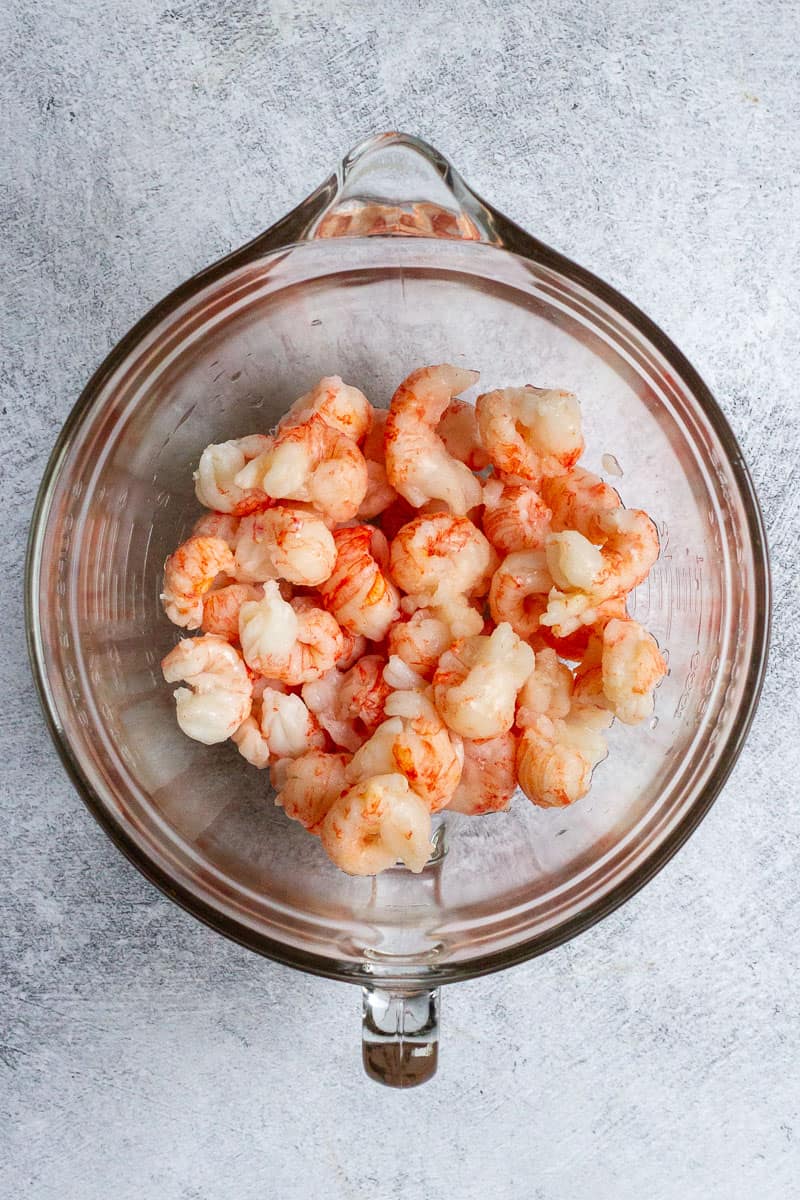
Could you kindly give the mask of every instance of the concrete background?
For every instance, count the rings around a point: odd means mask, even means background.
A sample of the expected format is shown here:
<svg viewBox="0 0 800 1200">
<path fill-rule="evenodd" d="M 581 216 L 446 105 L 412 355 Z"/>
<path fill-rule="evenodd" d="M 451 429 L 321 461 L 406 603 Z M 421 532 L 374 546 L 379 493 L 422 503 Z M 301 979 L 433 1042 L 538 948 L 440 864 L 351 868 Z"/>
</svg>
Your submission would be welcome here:
<svg viewBox="0 0 800 1200">
<path fill-rule="evenodd" d="M 14 0 L 2 10 L 3 288 L 8 309 L 0 358 L 4 535 L 0 540 L 2 945 L 0 1191 L 4 1196 L 90 1200 L 248 1200 L 266 1197 L 518 1197 L 536 1200 L 781 1200 L 798 1194 L 798 781 L 797 396 L 800 139 L 796 5 L 791 1 L 544 3 L 279 2 Z M 24 541 L 35 491 L 55 435 L 91 370 L 134 320 L 177 282 L 270 223 L 326 175 L 340 152 L 367 133 L 396 126 L 421 134 L 450 155 L 469 181 L 518 221 L 608 279 L 657 319 L 707 377 L 733 424 L 755 476 L 770 531 L 777 593 L 774 650 L 764 699 L 747 747 L 720 801 L 684 851 L 634 901 L 570 945 L 516 970 L 445 991 L 441 1075 L 418 1093 L 387 1094 L 360 1074 L 357 991 L 275 967 L 223 941 L 164 900 L 120 857 L 89 817 L 64 775 L 40 718 L 26 661 L 20 596 Z"/>
</svg>

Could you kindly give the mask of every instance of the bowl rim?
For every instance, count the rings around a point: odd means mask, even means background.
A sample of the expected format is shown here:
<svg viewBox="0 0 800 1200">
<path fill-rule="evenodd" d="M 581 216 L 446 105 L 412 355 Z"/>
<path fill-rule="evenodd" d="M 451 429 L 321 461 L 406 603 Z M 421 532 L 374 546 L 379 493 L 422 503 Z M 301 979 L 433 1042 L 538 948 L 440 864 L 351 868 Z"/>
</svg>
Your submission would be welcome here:
<svg viewBox="0 0 800 1200">
<path fill-rule="evenodd" d="M 553 928 L 508 947 L 457 963 L 416 964 L 391 976 L 430 986 L 474 978 L 527 961 L 578 936 L 630 899 L 666 865 L 702 821 L 726 783 L 742 749 L 758 705 L 767 666 L 771 621 L 771 579 L 766 530 L 752 480 L 734 433 L 707 385 L 685 356 L 657 324 L 617 290 L 587 270 L 526 233 L 493 209 L 503 226 L 504 238 L 501 252 L 510 251 L 553 270 L 596 295 L 617 310 L 657 350 L 688 387 L 720 441 L 742 502 L 753 553 L 755 629 L 743 694 L 722 753 L 703 787 L 671 833 L 627 876 L 611 887 L 607 894 Z M 27 546 L 24 589 L 27 645 L 33 677 L 45 720 L 64 767 L 91 814 L 122 853 L 160 891 L 210 928 L 260 955 L 311 974 L 357 984 L 388 983 L 375 963 L 347 961 L 311 952 L 281 942 L 220 911 L 173 878 L 139 846 L 89 782 L 61 726 L 55 701 L 49 689 L 46 656 L 39 635 L 39 570 L 42 543 L 52 496 L 63 458 L 107 381 L 148 334 L 173 312 L 201 290 L 217 282 L 243 264 L 272 256 L 265 234 L 188 278 L 150 309 L 112 349 L 92 375 L 65 421 L 50 455 L 34 505 Z M 282 251 L 300 249 L 305 239 L 282 244 Z"/>
</svg>

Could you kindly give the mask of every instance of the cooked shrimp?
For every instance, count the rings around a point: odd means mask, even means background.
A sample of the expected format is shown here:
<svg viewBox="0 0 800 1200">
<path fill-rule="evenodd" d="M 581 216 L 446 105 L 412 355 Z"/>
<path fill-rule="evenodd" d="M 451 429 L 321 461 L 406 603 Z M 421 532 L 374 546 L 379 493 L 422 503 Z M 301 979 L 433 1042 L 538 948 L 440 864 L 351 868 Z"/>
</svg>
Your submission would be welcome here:
<svg viewBox="0 0 800 1200">
<path fill-rule="evenodd" d="M 372 654 L 363 658 L 344 674 L 341 684 L 338 700 L 340 711 L 346 714 L 366 736 L 371 735 L 384 718 L 384 706 L 391 691 L 389 684 L 384 680 L 384 670 L 387 661 L 380 655 Z"/>
<path fill-rule="evenodd" d="M 382 676 L 386 662 L 381 655 L 368 655 L 346 672 L 330 671 L 319 679 L 304 685 L 302 694 L 304 700 L 321 725 L 337 744 L 351 751 L 356 751 L 377 728 L 383 719 L 384 703 L 391 689 Z"/>
<path fill-rule="evenodd" d="M 350 756 L 343 753 L 327 753 L 313 749 L 293 759 L 282 759 L 273 764 L 271 773 L 273 785 L 276 789 L 275 804 L 283 807 L 287 816 L 301 824 L 313 834 L 319 834 L 319 826 L 333 803 L 347 786 L 345 772 Z"/>
<path fill-rule="evenodd" d="M 270 688 L 264 688 L 258 700 L 254 698 L 253 711 L 232 737 L 244 758 L 258 768 L 264 768 L 275 758 L 294 758 L 313 748 L 323 748 L 326 737 L 300 697 Z"/>
<path fill-rule="evenodd" d="M 160 597 L 166 614 L 174 624 L 193 630 L 200 627 L 203 617 L 203 598 L 220 574 L 233 575 L 234 559 L 228 544 L 219 537 L 193 536 L 181 545 L 166 561 L 164 571 L 164 590 Z"/>
<path fill-rule="evenodd" d="M 603 734 L 613 719 L 609 703 L 603 693 L 601 669 L 602 637 L 593 633 L 586 653 L 574 675 L 560 662 L 552 649 L 537 650 L 535 670 L 520 695 L 516 722 L 525 730 L 520 743 L 517 762 L 520 784 L 533 803 L 544 807 L 561 806 L 577 800 L 588 791 L 594 766 L 605 757 L 607 749 Z"/>
<path fill-rule="evenodd" d="M 261 599 L 263 595 L 262 588 L 244 583 L 234 583 L 212 591 L 207 592 L 203 598 L 203 612 L 201 626 L 202 632 L 220 636 L 231 642 L 238 642 L 239 630 L 239 613 L 243 603 Z"/>
<path fill-rule="evenodd" d="M 548 535 L 546 543 L 547 564 L 556 587 L 562 590 L 575 590 L 588 594 L 594 590 L 594 585 L 603 570 L 603 552 L 582 534 L 573 530 L 568 530 Z"/>
<path fill-rule="evenodd" d="M 603 600 L 628 593 L 644 581 L 658 558 L 660 549 L 656 526 L 645 511 L 619 507 L 601 517 L 600 523 L 606 539 L 602 549 L 603 569 L 599 578 L 595 580 L 592 587 L 593 593 Z"/>
<path fill-rule="evenodd" d="M 605 730 L 612 724 L 614 716 L 611 706 L 603 690 L 602 667 L 602 636 L 592 632 L 584 657 L 576 669 L 574 675 L 572 696 L 567 720 L 572 724 L 584 725 L 598 732 Z"/>
<path fill-rule="evenodd" d="M 357 729 L 349 713 L 340 711 L 339 698 L 344 674 L 335 668 L 328 671 L 317 679 L 303 685 L 302 692 L 303 700 L 320 725 L 336 745 L 352 753 L 358 750 L 366 740 L 367 734 Z"/>
<path fill-rule="evenodd" d="M 481 635 L 458 642 L 442 656 L 433 680 L 433 691 L 436 707 L 449 728 L 464 737 L 482 739 L 493 738 L 510 730 L 514 722 L 517 694 L 534 668 L 534 651 L 513 632 L 509 624 L 501 623 L 489 637 Z"/>
<path fill-rule="evenodd" d="M 385 703 L 387 718 L 355 753 L 348 769 L 348 778 L 353 782 L 374 776 L 400 771 L 419 795 L 425 800 L 431 811 L 437 811 L 446 805 L 460 778 L 463 755 L 460 738 L 451 736 L 429 698 L 418 690 L 392 692 Z"/>
<path fill-rule="evenodd" d="M 603 515 L 597 522 L 606 536 L 605 544 L 599 549 L 576 530 L 548 535 L 547 544 L 547 560 L 556 585 L 549 596 L 547 611 L 541 623 L 552 628 L 557 637 L 567 636 L 583 625 L 594 624 L 598 618 L 598 607 L 607 601 L 627 594 L 644 580 L 658 557 L 659 551 L 658 533 L 651 519 L 642 510 L 628 510 L 620 507 Z"/>
<path fill-rule="evenodd" d="M 489 542 L 468 518 L 439 512 L 416 518 L 400 530 L 392 543 L 390 564 L 394 578 L 409 594 L 401 600 L 401 610 L 410 614 L 421 608 L 429 610 L 432 616 L 447 625 L 451 640 L 476 635 L 483 628 L 483 615 L 471 600 L 485 592 L 497 559 Z"/>
<path fill-rule="evenodd" d="M 262 769 L 275 759 L 295 757 L 310 748 L 323 747 L 326 743 L 325 736 L 315 719 L 297 695 L 287 693 L 282 683 L 274 682 L 271 687 L 268 680 L 258 677 L 253 686 L 253 706 L 249 716 L 231 737 L 245 759 L 255 767 Z"/>
<path fill-rule="evenodd" d="M 619 596 L 600 603 L 593 607 L 590 614 L 591 625 L 581 625 L 565 636 L 557 636 L 554 628 L 540 623 L 536 636 L 538 642 L 553 649 L 560 658 L 575 661 L 583 660 L 594 631 L 602 631 L 606 623 L 614 617 L 626 617 L 626 596 Z"/>
<path fill-rule="evenodd" d="M 528 386 L 487 392 L 473 406 L 456 396 L 477 381 L 478 374 L 445 363 L 416 370 L 399 385 L 388 412 L 374 409 L 362 392 L 331 375 L 294 402 L 272 437 L 257 435 L 206 447 L 195 476 L 197 495 L 210 509 L 165 564 L 163 604 L 171 621 L 204 634 L 181 642 L 162 662 L 166 680 L 187 682 L 175 692 L 179 728 L 208 745 L 230 736 L 249 763 L 267 768 L 287 814 L 319 837 L 333 862 L 350 874 L 374 874 L 399 861 L 419 872 L 430 854 L 431 813 L 447 808 L 471 815 L 505 810 L 518 784 L 538 807 L 566 806 L 586 794 L 615 716 L 631 725 L 647 718 L 666 665 L 653 638 L 627 615 L 627 596 L 646 576 L 660 553 L 656 526 L 642 510 L 626 510 L 613 487 L 576 464 L 583 449 L 580 406 L 572 393 Z"/>
<path fill-rule="evenodd" d="M 577 635 L 582 628 L 593 625 L 597 615 L 597 608 L 590 595 L 581 591 L 566 593 L 554 587 L 549 593 L 545 610 L 540 617 L 540 627 L 550 629 L 557 639 L 562 640 Z"/>
<path fill-rule="evenodd" d="M 394 740 L 392 752 L 396 768 L 404 775 L 415 792 L 424 799 L 432 813 L 446 806 L 454 791 L 461 776 L 463 756 L 460 738 L 453 738 L 430 699 L 418 690 L 392 692 L 385 702 L 385 712 L 388 718 L 400 718 L 403 727 Z"/>
<path fill-rule="evenodd" d="M 602 689 L 614 714 L 626 724 L 638 724 L 652 714 L 654 701 L 653 690 L 666 673 L 667 667 L 654 638 L 633 619 L 612 619 L 603 630 L 602 653 Z"/>
<path fill-rule="evenodd" d="M 553 587 L 548 597 L 547 608 L 541 619 L 539 635 L 563 657 L 575 659 L 582 658 L 593 630 L 601 630 L 612 617 L 626 617 L 626 596 L 622 595 L 603 601 L 598 601 L 592 596 L 583 592 L 564 593 Z"/>
<path fill-rule="evenodd" d="M 261 601 L 244 604 L 240 610 L 239 630 L 245 661 L 255 671 L 264 675 L 284 680 L 286 669 L 296 646 L 299 630 L 299 620 L 290 603 L 282 599 L 277 582 L 270 581 L 264 585 L 264 594 Z"/>
<path fill-rule="evenodd" d="M 496 737 L 485 739 L 463 739 L 464 761 L 461 779 L 447 806 L 447 811 L 455 811 L 473 816 L 505 810 L 517 787 L 515 764 L 516 742 L 513 733 L 507 732 Z"/>
<path fill-rule="evenodd" d="M 366 741 L 356 750 L 348 767 L 347 772 L 349 782 L 354 783 L 375 776 L 394 772 L 398 769 L 393 754 L 396 739 L 403 733 L 404 725 L 400 718 L 391 718 L 384 721 Z"/>
<path fill-rule="evenodd" d="M 386 471 L 389 483 L 416 508 L 433 499 L 443 499 L 455 514 L 462 516 L 481 502 L 481 484 L 466 465 L 449 454 L 435 429 L 453 397 L 477 381 L 478 373 L 445 364 L 416 370 L 400 384 L 392 399 L 385 434 Z"/>
<path fill-rule="evenodd" d="M 621 502 L 616 491 L 595 474 L 576 466 L 564 475 L 543 479 L 541 484 L 542 496 L 552 512 L 552 532 L 575 530 L 594 543 L 604 543 L 608 535 L 602 524 L 603 516 L 620 508 Z"/>
<path fill-rule="evenodd" d="M 256 715 L 252 712 L 231 735 L 231 739 L 237 747 L 243 758 L 252 766 L 258 769 L 264 769 L 269 765 L 270 755 L 268 743 L 262 732 Z"/>
<path fill-rule="evenodd" d="M 414 670 L 397 655 L 390 655 L 383 672 L 383 679 L 391 690 L 402 691 L 416 690 L 425 691 L 427 687 L 428 681 Z"/>
<path fill-rule="evenodd" d="M 429 608 L 421 607 L 414 612 L 407 621 L 399 621 L 392 625 L 388 637 L 388 654 L 397 656 L 416 672 L 427 679 L 431 679 L 441 656 L 450 646 L 453 641 L 449 625 L 439 617 L 435 616 Z"/>
<path fill-rule="evenodd" d="M 194 475 L 196 495 L 199 501 L 207 507 L 224 513 L 240 516 L 268 507 L 272 501 L 257 484 L 240 485 L 234 480 L 248 463 L 262 455 L 272 444 L 273 439 L 259 433 L 241 438 L 207 446 L 201 456 L 197 471 Z"/>
<path fill-rule="evenodd" d="M 391 544 L 390 567 L 393 578 L 406 593 L 433 596 L 462 594 L 470 596 L 484 594 L 497 560 L 489 542 L 469 518 L 441 512 L 418 517 L 401 528 Z"/>
<path fill-rule="evenodd" d="M 385 429 L 388 411 L 376 409 L 373 413 L 373 422 L 372 427 L 363 444 L 362 451 L 366 460 L 368 479 L 367 490 L 357 515 L 362 521 L 371 520 L 383 513 L 397 500 L 397 493 L 388 481 L 386 473 L 384 442 Z M 408 514 L 413 517 L 413 510 Z"/>
<path fill-rule="evenodd" d="M 227 513 L 211 511 L 203 514 L 196 522 L 192 530 L 192 536 L 204 536 L 221 538 L 234 551 L 240 523 L 240 518 Z"/>
<path fill-rule="evenodd" d="M 555 581 L 563 590 L 571 589 L 589 592 L 594 600 L 601 601 L 629 592 L 643 581 L 658 557 L 659 543 L 657 531 L 651 519 L 642 510 L 630 510 L 619 507 L 598 517 L 598 528 L 606 539 L 601 549 L 593 546 L 579 532 L 563 532 L 550 535 L 547 542 L 548 558 Z"/>
<path fill-rule="evenodd" d="M 559 660 L 555 650 L 544 648 L 535 653 L 535 667 L 519 693 L 516 720 L 518 725 L 523 728 L 533 724 L 539 716 L 543 715 L 555 720 L 567 717 L 571 708 L 573 693 L 573 673 Z"/>
<path fill-rule="evenodd" d="M 397 772 L 367 779 L 357 783 L 334 800 L 321 824 L 320 831 L 321 842 L 328 855 L 339 868 L 352 875 L 374 875 L 400 861 L 417 874 L 423 869 L 432 850 L 430 813 L 424 801 L 410 789 L 406 778 Z"/>
<path fill-rule="evenodd" d="M 538 493 L 532 487 L 508 485 L 497 479 L 492 479 L 485 484 L 483 490 L 484 511 L 482 524 L 484 533 L 497 550 L 505 554 L 542 548 L 549 530 L 550 510 Z"/>
<path fill-rule="evenodd" d="M 442 595 L 424 593 L 403 597 L 400 602 L 401 612 L 412 615 L 421 608 L 427 609 L 435 619 L 443 624 L 448 631 L 450 643 L 459 639 L 474 636 L 482 632 L 485 623 L 480 603 L 460 594 L 450 595 L 446 593 Z"/>
<path fill-rule="evenodd" d="M 296 585 L 316 586 L 329 577 L 336 560 L 336 549 L 333 536 L 318 513 L 289 505 L 277 504 L 266 511 L 243 519 L 240 525 L 235 548 L 235 572 L 238 580 L 262 583 L 268 579 L 283 578 Z"/>
<path fill-rule="evenodd" d="M 313 597 L 301 596 L 293 599 L 290 603 L 298 621 L 297 642 L 290 658 L 284 678 L 289 685 L 297 685 L 306 683 L 324 673 L 338 662 L 342 654 L 344 639 L 341 629 L 333 616 L 315 603 Z"/>
<path fill-rule="evenodd" d="M 559 720 L 554 721 L 546 716 L 540 716 L 522 733 L 517 752 L 517 774 L 519 785 L 531 801 L 539 807 L 564 807 L 583 797 L 589 790 L 593 768 L 606 755 L 607 749 L 604 738 L 588 725 Z"/>
<path fill-rule="evenodd" d="M 237 474 L 235 481 L 239 487 L 259 489 L 273 498 L 308 502 L 324 516 L 335 522 L 347 521 L 354 517 L 365 496 L 367 487 L 367 470 L 364 458 L 355 442 L 329 425 L 315 413 L 303 424 L 282 430 L 268 449 Z"/>
<path fill-rule="evenodd" d="M 562 474 L 576 463 L 584 449 L 579 402 L 571 392 L 526 387 L 513 387 L 482 394 L 476 401 L 477 420 L 482 442 L 494 467 L 510 481 L 535 481 L 547 476 Z"/>
<path fill-rule="evenodd" d="M 440 421 L 436 431 L 449 454 L 463 463 L 472 471 L 480 471 L 489 466 L 489 458 L 481 443 L 474 405 L 454 398 L 447 407 Z"/>
<path fill-rule="evenodd" d="M 327 742 L 317 722 L 300 697 L 294 694 L 285 694 L 271 689 L 263 694 L 261 705 L 261 726 L 268 740 L 271 753 L 278 758 L 297 757 L 310 748 L 323 748 Z"/>
<path fill-rule="evenodd" d="M 249 715 L 251 706 L 252 684 L 246 667 L 239 653 L 224 639 L 211 635 L 182 639 L 163 659 L 161 665 L 165 680 L 169 683 L 183 681 L 189 686 L 178 688 L 174 694 L 178 725 L 187 736 L 208 745 L 219 743 L 229 738 Z"/>
<path fill-rule="evenodd" d="M 508 622 L 519 637 L 528 638 L 537 633 L 541 616 L 547 608 L 548 593 L 552 587 L 552 579 L 548 570 L 545 552 L 540 550 L 512 552 L 501 563 L 492 580 L 489 596 L 489 606 L 492 617 L 497 622 Z"/>
<path fill-rule="evenodd" d="M 335 566 L 328 579 L 320 584 L 319 590 L 324 603 L 344 629 L 351 633 L 364 636 L 374 641 L 382 641 L 399 614 L 399 594 L 388 576 L 381 568 L 386 565 L 388 549 L 384 535 L 372 526 L 357 525 L 339 529 L 333 534 L 337 554 Z"/>
<path fill-rule="evenodd" d="M 366 397 L 358 388 L 345 384 L 339 376 L 323 377 L 308 393 L 295 401 L 278 425 L 278 432 L 306 423 L 315 413 L 328 425 L 358 443 L 368 434 L 372 420 L 372 407 Z"/>
<path fill-rule="evenodd" d="M 295 685 L 316 679 L 332 668 L 342 649 L 342 634 L 336 621 L 329 613 L 310 604 L 303 604 L 299 598 L 289 603 L 281 597 L 278 585 L 274 580 L 264 583 L 264 596 L 262 600 L 243 604 L 240 610 L 239 635 L 245 660 L 248 666 L 258 673 Z"/>
</svg>

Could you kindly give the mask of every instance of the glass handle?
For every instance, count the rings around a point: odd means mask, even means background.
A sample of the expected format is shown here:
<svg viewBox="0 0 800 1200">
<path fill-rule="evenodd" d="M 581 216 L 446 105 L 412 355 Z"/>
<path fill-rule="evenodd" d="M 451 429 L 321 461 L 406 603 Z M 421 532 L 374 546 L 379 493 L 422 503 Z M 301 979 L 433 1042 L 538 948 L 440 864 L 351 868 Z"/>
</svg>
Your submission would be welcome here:
<svg viewBox="0 0 800 1200">
<path fill-rule="evenodd" d="M 387 1086 L 399 1088 L 414 1087 L 431 1079 L 436 1072 L 438 1060 L 439 1014 L 439 989 L 401 993 L 388 991 L 375 987 L 364 987 L 362 1014 L 362 1057 L 365 1070 L 372 1079 Z"/>
</svg>

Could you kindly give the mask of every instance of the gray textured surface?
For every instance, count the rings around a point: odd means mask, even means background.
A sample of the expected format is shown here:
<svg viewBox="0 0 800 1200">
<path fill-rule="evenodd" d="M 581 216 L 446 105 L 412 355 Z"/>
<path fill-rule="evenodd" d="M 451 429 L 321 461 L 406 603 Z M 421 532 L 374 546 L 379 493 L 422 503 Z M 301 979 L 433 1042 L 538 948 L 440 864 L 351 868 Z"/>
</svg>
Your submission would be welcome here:
<svg viewBox="0 0 800 1200">
<path fill-rule="evenodd" d="M 3 72 L 3 282 L 9 309 L 0 361 L 5 524 L 0 563 L 4 648 L 0 657 L 2 817 L 2 982 L 0 1191 L 8 1196 L 181 1200 L 316 1196 L 485 1196 L 609 1200 L 784 1200 L 798 1189 L 798 805 L 796 510 L 800 115 L 794 3 L 713 0 L 706 10 L 667 2 L 546 3 L 464 4 L 291 2 L 80 3 L 12 1 L 0 18 L 8 60 Z M 522 968 L 446 991 L 441 1075 L 418 1093 L 387 1094 L 360 1074 L 356 991 L 261 962 L 198 925 L 149 887 L 96 828 L 64 776 L 39 716 L 25 658 L 20 600 L 23 547 L 33 496 L 55 434 L 90 371 L 137 316 L 182 278 L 268 224 L 316 184 L 347 145 L 384 126 L 418 131 L 451 155 L 468 180 L 516 219 L 620 287 L 666 328 L 715 388 L 750 461 L 770 528 L 777 594 L 775 647 L 764 700 L 747 748 L 719 803 L 681 855 L 633 902 L 572 944 Z"/>
</svg>

